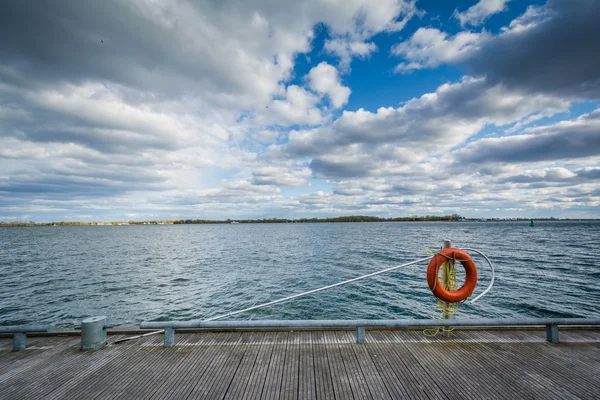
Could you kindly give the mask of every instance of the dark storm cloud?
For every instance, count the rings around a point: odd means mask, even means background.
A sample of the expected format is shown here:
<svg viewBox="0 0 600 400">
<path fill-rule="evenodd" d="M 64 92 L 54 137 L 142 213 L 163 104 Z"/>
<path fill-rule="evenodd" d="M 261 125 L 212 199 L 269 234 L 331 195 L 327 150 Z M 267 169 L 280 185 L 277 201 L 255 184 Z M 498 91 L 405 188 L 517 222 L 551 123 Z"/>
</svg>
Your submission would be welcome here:
<svg viewBox="0 0 600 400">
<path fill-rule="evenodd" d="M 314 158 L 311 162 L 309 166 L 315 177 L 327 179 L 332 177 L 338 179 L 353 178 L 357 178 L 369 176 L 372 172 L 371 171 L 376 166 L 358 157 L 354 159 L 340 159 Z"/>
<path fill-rule="evenodd" d="M 591 114 L 583 116 L 573 121 L 566 121 L 550 126 L 528 129 L 524 135 L 479 140 L 456 152 L 457 165 L 482 163 L 481 164 L 498 162 L 507 163 L 567 160 L 600 155 L 600 109 Z"/>
<path fill-rule="evenodd" d="M 140 189 L 149 190 L 163 190 L 167 188 L 166 179 L 152 170 L 138 167 L 129 167 L 110 165 L 92 166 L 68 161 L 56 166 L 46 166 L 42 171 L 27 169 L 14 172 L 6 179 L 0 180 L 0 192 L 11 193 L 54 193 L 68 195 L 103 196 L 111 196 L 123 192 Z"/>
<path fill-rule="evenodd" d="M 51 127 L 37 126 L 32 126 L 28 129 L 23 129 L 27 127 L 20 126 L 14 131 L 15 137 L 33 142 L 42 143 L 52 142 L 53 143 L 77 143 L 88 148 L 97 150 L 105 154 L 130 154 L 134 151 L 141 151 L 149 149 L 177 149 L 176 144 L 166 138 L 158 138 L 147 135 L 112 129 L 103 129 L 91 127 L 78 127 L 59 124 Z"/>
<path fill-rule="evenodd" d="M 31 90 L 25 88 L 9 87 L 0 83 L 0 122 L 2 126 L 0 137 L 12 137 L 19 140 L 42 144 L 51 143 L 76 144 L 108 154 L 132 154 L 151 149 L 174 150 L 185 146 L 191 131 L 190 126 L 182 126 L 173 116 L 162 113 L 160 109 L 154 110 L 144 106 L 137 108 L 123 102 L 121 98 L 97 83 L 88 83 L 78 86 L 57 82 L 52 88 L 48 87 Z"/>
<path fill-rule="evenodd" d="M 584 168 L 576 171 L 576 172 L 578 176 L 586 179 L 595 180 L 600 180 L 600 167 L 595 168 L 591 168 L 587 167 L 589 168 Z"/>
<path fill-rule="evenodd" d="M 0 7 L 0 59 L 5 68 L 0 68 L 0 75 L 3 81 L 22 87 L 65 80 L 76 83 L 91 80 L 106 80 L 146 90 L 150 87 L 160 92 L 169 93 L 187 92 L 192 81 L 196 79 L 218 87 L 222 91 L 228 88 L 235 91 L 235 84 L 225 74 L 226 68 L 220 66 L 213 60 L 203 58 L 201 53 L 186 47 L 182 39 L 182 32 L 165 24 L 160 24 L 158 18 L 149 18 L 151 9 L 137 6 L 134 2 L 126 2 L 115 0 L 76 0 L 38 1 L 34 0 L 4 1 Z"/>
<path fill-rule="evenodd" d="M 545 170 L 537 170 L 532 172 L 503 178 L 498 180 L 498 184 L 515 184 L 520 188 L 529 188 L 533 189 L 540 188 L 552 188 L 574 186 L 587 183 L 591 183 L 596 180 L 600 180 L 600 168 L 596 167 L 587 167 L 573 170 L 569 170 L 564 168 L 552 168 Z"/>
<path fill-rule="evenodd" d="M 596 99 L 600 98 L 600 0 L 550 0 L 542 11 L 544 20 L 529 28 L 516 29 L 483 42 L 481 49 L 466 61 L 466 68 L 472 74 L 478 76 L 486 76 L 490 84 L 499 83 L 537 93 L 550 93 L 555 95 L 579 98 Z"/>
</svg>

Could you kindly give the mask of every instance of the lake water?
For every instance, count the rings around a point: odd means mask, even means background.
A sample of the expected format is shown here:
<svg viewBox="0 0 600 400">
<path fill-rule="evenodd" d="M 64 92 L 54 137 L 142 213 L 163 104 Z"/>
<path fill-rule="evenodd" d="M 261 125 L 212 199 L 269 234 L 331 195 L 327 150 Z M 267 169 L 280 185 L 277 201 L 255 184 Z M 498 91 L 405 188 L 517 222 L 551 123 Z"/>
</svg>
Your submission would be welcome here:
<svg viewBox="0 0 600 400">
<path fill-rule="evenodd" d="M 473 305 L 461 304 L 458 317 L 598 317 L 600 307 L 600 222 L 538 222 L 533 229 L 525 222 L 438 223 L 401 223 L 350 223 L 55 227 L 0 228 L 0 324 L 48 323 L 65 327 L 77 325 L 86 316 L 107 315 L 110 323 L 136 325 L 142 321 L 203 319 L 340 281 L 428 256 L 425 249 L 439 249 L 445 239 L 451 239 L 454 246 L 476 248 L 487 254 L 496 265 L 496 281 L 492 292 Z M 418 265 L 312 295 L 305 298 L 240 315 L 236 319 L 343 319 L 366 318 L 431 318 L 435 301 L 425 281 L 426 262 Z M 488 267 L 482 259 L 474 256 L 480 276 L 475 294 L 480 293 L 489 283 Z"/>
</svg>

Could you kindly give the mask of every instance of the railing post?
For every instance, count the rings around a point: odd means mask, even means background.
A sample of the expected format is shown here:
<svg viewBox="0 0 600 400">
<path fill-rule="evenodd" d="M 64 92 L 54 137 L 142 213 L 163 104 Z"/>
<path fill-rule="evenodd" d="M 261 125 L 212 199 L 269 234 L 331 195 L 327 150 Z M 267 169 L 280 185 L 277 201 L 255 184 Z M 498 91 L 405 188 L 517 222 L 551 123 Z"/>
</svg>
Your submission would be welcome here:
<svg viewBox="0 0 600 400">
<path fill-rule="evenodd" d="M 171 327 L 167 327 L 164 331 L 164 347 L 170 347 L 174 346 L 175 340 L 175 329 Z"/>
<path fill-rule="evenodd" d="M 19 333 L 14 333 L 13 338 L 13 351 L 17 351 L 24 350 L 26 349 L 26 345 L 27 335 L 24 331 Z"/>
<path fill-rule="evenodd" d="M 559 343 L 558 325 L 554 324 L 549 324 L 545 326 L 546 330 L 546 338 L 548 342 L 553 343 Z"/>
<path fill-rule="evenodd" d="M 448 285 L 450 278 L 446 272 L 446 268 L 442 268 L 442 279 L 444 288 L 446 288 Z M 449 320 L 450 316 L 447 311 L 449 308 L 450 304 L 448 303 L 444 303 L 445 305 L 443 313 L 443 318 Z M 452 328 L 448 327 L 443 329 L 443 336 L 447 338 L 450 337 L 450 331 L 451 329 Z M 451 240 L 444 240 L 444 243 L 443 248 L 450 248 L 451 246 Z"/>
<path fill-rule="evenodd" d="M 359 344 L 364 344 L 365 342 L 365 327 L 363 326 L 357 326 L 356 329 L 356 343 Z"/>
</svg>

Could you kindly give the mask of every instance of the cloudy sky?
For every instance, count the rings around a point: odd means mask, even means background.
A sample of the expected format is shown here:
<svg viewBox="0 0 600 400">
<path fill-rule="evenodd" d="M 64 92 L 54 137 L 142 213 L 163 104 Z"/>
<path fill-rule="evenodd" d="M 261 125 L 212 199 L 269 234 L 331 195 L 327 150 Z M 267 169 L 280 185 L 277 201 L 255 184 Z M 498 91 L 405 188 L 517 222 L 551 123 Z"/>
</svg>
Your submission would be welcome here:
<svg viewBox="0 0 600 400">
<path fill-rule="evenodd" d="M 0 2 L 0 221 L 98 220 L 208 218 L 320 217 L 358 214 L 396 216 L 457 213 L 469 217 L 512 216 L 600 217 L 600 0 L 468 0 L 451 2 L 443 0 L 176 0 L 77 0 L 67 1 L 7 0 Z"/>
</svg>

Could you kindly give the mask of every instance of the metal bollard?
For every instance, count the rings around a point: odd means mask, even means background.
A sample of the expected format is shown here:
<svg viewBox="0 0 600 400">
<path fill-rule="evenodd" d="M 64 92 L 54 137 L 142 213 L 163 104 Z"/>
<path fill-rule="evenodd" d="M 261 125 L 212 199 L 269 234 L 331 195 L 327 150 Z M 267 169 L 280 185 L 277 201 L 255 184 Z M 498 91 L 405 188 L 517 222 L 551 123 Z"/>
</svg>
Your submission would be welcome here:
<svg viewBox="0 0 600 400">
<path fill-rule="evenodd" d="M 106 344 L 106 316 L 97 316 L 84 319 L 81 326 L 81 351 L 97 350 L 104 347 Z"/>
</svg>

